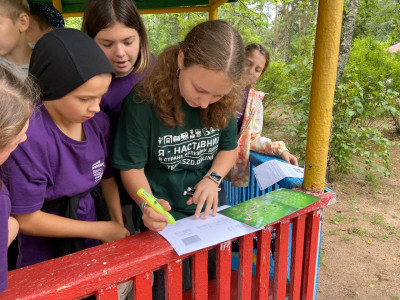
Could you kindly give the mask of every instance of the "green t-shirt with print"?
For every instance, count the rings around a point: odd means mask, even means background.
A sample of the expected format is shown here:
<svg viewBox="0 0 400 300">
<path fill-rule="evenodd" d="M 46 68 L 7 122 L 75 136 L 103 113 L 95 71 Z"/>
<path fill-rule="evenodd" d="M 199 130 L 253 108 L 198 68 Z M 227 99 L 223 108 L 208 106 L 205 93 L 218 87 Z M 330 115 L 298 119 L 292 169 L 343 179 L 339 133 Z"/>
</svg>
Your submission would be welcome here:
<svg viewBox="0 0 400 300">
<path fill-rule="evenodd" d="M 181 110 L 185 115 L 184 126 L 180 126 L 170 129 L 160 121 L 151 104 L 147 102 L 139 102 L 138 97 L 134 88 L 124 101 L 114 142 L 113 167 L 124 170 L 137 169 L 143 168 L 155 197 L 167 200 L 172 207 L 171 214 L 177 219 L 193 214 L 197 205 L 186 205 L 188 198 L 182 194 L 189 187 L 193 187 L 201 180 L 211 167 L 213 159 L 219 150 L 232 150 L 237 147 L 236 120 L 233 115 L 227 127 L 221 130 L 203 127 L 200 120 L 199 108 L 190 107 L 183 98 Z"/>
</svg>

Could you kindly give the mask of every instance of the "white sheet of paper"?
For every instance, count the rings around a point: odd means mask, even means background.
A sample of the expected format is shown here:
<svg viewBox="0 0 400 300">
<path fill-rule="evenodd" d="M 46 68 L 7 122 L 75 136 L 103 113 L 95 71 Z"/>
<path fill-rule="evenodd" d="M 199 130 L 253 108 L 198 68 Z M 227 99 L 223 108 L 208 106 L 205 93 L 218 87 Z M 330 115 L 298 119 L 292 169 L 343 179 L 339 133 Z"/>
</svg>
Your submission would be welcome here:
<svg viewBox="0 0 400 300">
<path fill-rule="evenodd" d="M 259 188 L 263 190 L 272 185 L 287 177 L 302 178 L 304 177 L 304 168 L 299 167 L 283 162 L 276 160 L 271 160 L 261 164 L 253 169 Z"/>
<path fill-rule="evenodd" d="M 254 232 L 259 230 L 238 221 L 217 213 L 215 217 L 210 216 L 206 219 L 202 219 L 202 213 L 199 219 L 196 219 L 192 216 L 177 221 L 175 225 L 168 224 L 164 230 L 159 232 L 172 246 L 179 256 L 188 253 L 211 246 L 215 245 L 228 240 Z M 230 207 L 226 205 L 219 207 L 219 210 Z"/>
</svg>

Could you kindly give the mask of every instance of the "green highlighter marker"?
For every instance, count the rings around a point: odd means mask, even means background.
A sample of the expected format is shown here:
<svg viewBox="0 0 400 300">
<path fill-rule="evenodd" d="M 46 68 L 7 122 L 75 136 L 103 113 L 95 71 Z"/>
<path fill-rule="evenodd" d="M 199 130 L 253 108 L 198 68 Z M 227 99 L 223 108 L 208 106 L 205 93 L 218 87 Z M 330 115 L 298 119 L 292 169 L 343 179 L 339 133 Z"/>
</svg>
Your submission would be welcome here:
<svg viewBox="0 0 400 300">
<path fill-rule="evenodd" d="M 167 216 L 167 222 L 170 224 L 174 225 L 177 223 L 176 222 L 173 216 L 165 210 L 161 204 L 151 195 L 145 189 L 141 188 L 137 191 L 137 195 L 142 199 L 153 209 L 157 212 L 161 214 L 163 214 Z"/>
</svg>

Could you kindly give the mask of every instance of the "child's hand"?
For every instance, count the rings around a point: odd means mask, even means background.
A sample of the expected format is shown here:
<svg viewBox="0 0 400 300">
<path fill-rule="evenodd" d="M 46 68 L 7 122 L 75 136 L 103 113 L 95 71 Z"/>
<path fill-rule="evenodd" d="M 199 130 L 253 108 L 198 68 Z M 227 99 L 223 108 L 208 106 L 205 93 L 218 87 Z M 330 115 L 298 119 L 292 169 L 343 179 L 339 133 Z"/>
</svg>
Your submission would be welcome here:
<svg viewBox="0 0 400 300">
<path fill-rule="evenodd" d="M 216 216 L 218 205 L 218 186 L 216 182 L 205 176 L 195 187 L 195 192 L 193 196 L 186 203 L 189 205 L 193 204 L 197 204 L 196 210 L 194 215 L 196 219 L 199 217 L 204 204 L 206 205 L 204 210 L 203 219 L 207 218 L 209 214 L 211 209 L 213 209 L 212 216 Z"/>
<path fill-rule="evenodd" d="M 281 158 L 287 162 L 288 163 L 293 165 L 298 166 L 298 162 L 297 158 L 288 151 L 284 151 L 281 155 Z"/>
<path fill-rule="evenodd" d="M 104 243 L 106 243 L 124 238 L 129 236 L 130 234 L 128 230 L 125 227 L 118 223 L 114 221 L 108 221 L 106 222 L 97 222 L 102 225 L 100 225 L 99 232 L 101 232 L 101 236 L 100 240 Z"/>
<path fill-rule="evenodd" d="M 162 231 L 167 225 L 167 216 L 162 214 L 160 214 L 153 209 L 149 206 L 146 206 L 143 211 L 143 215 L 142 218 L 145 226 L 149 229 L 153 231 Z M 171 207 L 167 201 L 162 199 L 157 199 L 157 200 L 164 208 L 167 211 L 171 210 Z"/>
</svg>

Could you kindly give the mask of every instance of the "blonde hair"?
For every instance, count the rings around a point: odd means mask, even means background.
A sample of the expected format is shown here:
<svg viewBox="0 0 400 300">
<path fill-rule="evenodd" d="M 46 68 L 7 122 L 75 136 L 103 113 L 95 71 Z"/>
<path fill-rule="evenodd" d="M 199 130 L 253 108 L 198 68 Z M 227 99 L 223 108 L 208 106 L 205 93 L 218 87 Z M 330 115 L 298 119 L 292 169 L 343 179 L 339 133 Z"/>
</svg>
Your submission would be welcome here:
<svg viewBox="0 0 400 300">
<path fill-rule="evenodd" d="M 139 97 L 152 103 L 155 111 L 162 122 L 169 127 L 183 126 L 184 120 L 184 115 L 181 110 L 182 99 L 180 93 L 177 73 L 178 69 L 177 59 L 179 51 L 184 53 L 183 67 L 187 68 L 194 65 L 198 65 L 206 69 L 223 72 L 233 82 L 233 87 L 229 93 L 216 102 L 210 105 L 205 109 L 200 109 L 200 115 L 203 126 L 221 129 L 226 127 L 229 119 L 234 115 L 240 106 L 243 86 L 240 86 L 244 67 L 244 60 L 245 54 L 243 42 L 238 32 L 230 26 L 227 22 L 219 20 L 202 22 L 194 27 L 186 36 L 183 42 L 165 49 L 159 56 L 154 66 L 143 80 L 139 83 L 137 88 Z"/>
<path fill-rule="evenodd" d="M 27 0 L 0 0 L 0 14 L 2 14 L 8 17 L 14 21 L 18 19 L 19 15 L 22 13 L 30 14 L 30 10 L 29 5 Z"/>
<path fill-rule="evenodd" d="M 37 86 L 29 76 L 24 83 L 11 72 L 11 71 L 4 67 L 0 66 L 0 152 L 21 132 L 31 115 L 35 106 L 35 102 L 37 101 L 39 94 Z"/>
</svg>

